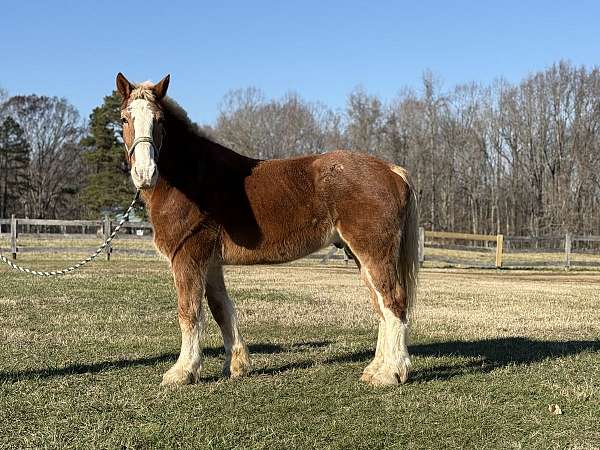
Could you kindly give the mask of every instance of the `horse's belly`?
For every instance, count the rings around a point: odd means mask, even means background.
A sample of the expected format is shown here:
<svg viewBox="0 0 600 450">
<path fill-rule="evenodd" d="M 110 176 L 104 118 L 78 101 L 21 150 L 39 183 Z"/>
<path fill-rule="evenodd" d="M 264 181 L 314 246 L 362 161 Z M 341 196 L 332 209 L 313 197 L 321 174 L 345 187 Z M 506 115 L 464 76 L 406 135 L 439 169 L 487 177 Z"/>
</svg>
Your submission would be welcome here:
<svg viewBox="0 0 600 450">
<path fill-rule="evenodd" d="M 309 233 L 304 232 L 294 233 L 278 238 L 271 238 L 267 235 L 259 242 L 255 245 L 251 246 L 247 246 L 236 244 L 229 236 L 225 236 L 223 240 L 222 256 L 224 264 L 272 264 L 288 262 L 304 257 L 319 250 L 332 242 L 335 238 L 336 233 L 333 227 L 329 226 L 324 229 Z"/>
</svg>

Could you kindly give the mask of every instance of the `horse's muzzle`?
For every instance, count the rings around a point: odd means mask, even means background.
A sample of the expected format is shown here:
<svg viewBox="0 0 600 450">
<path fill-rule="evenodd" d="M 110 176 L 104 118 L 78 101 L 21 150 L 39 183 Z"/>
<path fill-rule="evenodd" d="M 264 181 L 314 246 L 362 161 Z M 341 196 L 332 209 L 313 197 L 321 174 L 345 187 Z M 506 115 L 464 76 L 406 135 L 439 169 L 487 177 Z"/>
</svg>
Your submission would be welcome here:
<svg viewBox="0 0 600 450">
<path fill-rule="evenodd" d="M 156 184 L 158 177 L 158 169 L 155 163 L 153 163 L 143 169 L 139 169 L 134 165 L 131 170 L 131 176 L 134 184 L 137 189 L 148 189 L 153 188 Z"/>
</svg>

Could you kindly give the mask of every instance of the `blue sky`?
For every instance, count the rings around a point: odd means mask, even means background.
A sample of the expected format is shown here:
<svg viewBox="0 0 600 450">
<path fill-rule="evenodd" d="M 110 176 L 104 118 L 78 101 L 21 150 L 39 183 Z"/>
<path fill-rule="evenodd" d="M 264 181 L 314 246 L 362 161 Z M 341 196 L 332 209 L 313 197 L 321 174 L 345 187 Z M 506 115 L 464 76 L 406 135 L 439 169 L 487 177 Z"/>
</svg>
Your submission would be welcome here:
<svg viewBox="0 0 600 450">
<path fill-rule="evenodd" d="M 294 90 L 309 101 L 320 101 L 334 108 L 343 108 L 348 93 L 358 85 L 387 99 L 392 98 L 404 86 L 419 88 L 422 72 L 430 68 L 447 86 L 470 81 L 488 82 L 500 77 L 516 81 L 561 59 L 588 66 L 598 65 L 600 52 L 600 1 L 466 1 L 414 2 L 311 1 L 294 2 L 276 1 L 214 2 L 152 1 L 22 1 L 3 8 L 0 18 L 0 85 L 12 95 L 34 93 L 66 97 L 85 117 L 113 89 L 116 72 L 121 71 L 132 81 L 159 80 L 166 72 L 172 75 L 170 93 L 198 123 L 212 123 L 216 117 L 220 100 L 227 91 L 252 85 L 261 88 L 271 98 Z"/>
</svg>

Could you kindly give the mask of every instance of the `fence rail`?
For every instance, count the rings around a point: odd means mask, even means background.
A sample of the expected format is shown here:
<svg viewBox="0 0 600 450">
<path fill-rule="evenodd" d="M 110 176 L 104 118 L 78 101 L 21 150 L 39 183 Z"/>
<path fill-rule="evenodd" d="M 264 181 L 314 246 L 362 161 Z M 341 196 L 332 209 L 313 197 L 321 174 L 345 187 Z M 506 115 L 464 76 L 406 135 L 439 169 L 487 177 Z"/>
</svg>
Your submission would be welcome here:
<svg viewBox="0 0 600 450">
<path fill-rule="evenodd" d="M 582 242 L 586 245 L 598 243 L 600 248 L 600 236 L 590 236 L 574 235 L 568 232 L 564 235 L 531 237 L 525 236 L 505 236 L 501 234 L 494 235 L 425 230 L 422 226 L 419 230 L 419 262 L 421 266 L 425 261 L 425 247 L 437 241 L 447 242 L 448 241 L 470 243 L 480 242 L 493 243 L 495 250 L 495 259 L 492 264 L 497 268 L 502 268 L 506 251 L 512 252 L 511 248 L 513 243 L 534 245 L 537 252 L 539 242 L 550 241 L 560 242 L 560 248 L 542 249 L 549 252 L 564 251 L 563 268 L 568 269 L 572 266 L 574 244 Z M 19 231 L 28 230 L 30 235 L 31 227 L 36 227 L 33 234 L 47 238 L 59 234 L 65 237 L 89 237 L 91 233 L 85 233 L 86 229 L 96 228 L 95 234 L 107 238 L 113 230 L 113 222 L 108 216 L 98 220 L 60 220 L 17 218 L 13 216 L 9 219 L 0 219 L 0 237 L 4 228 L 10 237 L 10 252 L 15 260 L 19 252 L 52 252 L 73 250 L 72 247 L 60 248 L 44 246 L 32 248 L 18 246 Z M 122 225 L 127 230 L 135 230 L 143 235 L 151 234 L 152 226 L 149 222 L 135 222 Z M 144 254 L 147 250 L 122 248 L 117 251 L 121 253 Z M 331 249 L 322 260 L 323 264 L 335 255 L 335 249 Z M 47 227 L 58 227 L 61 233 L 48 233 Z M 113 248 L 109 246 L 106 250 L 106 258 L 110 259 Z M 80 232 L 66 232 L 78 228 Z M 463 246 L 457 248 L 472 248 Z M 75 250 L 82 251 L 83 247 Z"/>
<path fill-rule="evenodd" d="M 425 233 L 425 237 L 443 239 L 467 240 L 470 241 L 497 241 L 497 235 L 470 234 L 468 233 L 446 232 L 440 232 L 430 231 L 426 230 Z"/>
<path fill-rule="evenodd" d="M 503 247 L 504 237 L 502 234 L 494 235 L 470 234 L 466 233 L 426 231 L 423 227 L 419 227 L 419 261 L 422 266 L 425 259 L 425 254 L 424 250 L 425 246 L 425 238 L 435 239 L 458 240 L 473 241 L 496 242 L 496 251 L 495 268 L 502 268 Z"/>
</svg>

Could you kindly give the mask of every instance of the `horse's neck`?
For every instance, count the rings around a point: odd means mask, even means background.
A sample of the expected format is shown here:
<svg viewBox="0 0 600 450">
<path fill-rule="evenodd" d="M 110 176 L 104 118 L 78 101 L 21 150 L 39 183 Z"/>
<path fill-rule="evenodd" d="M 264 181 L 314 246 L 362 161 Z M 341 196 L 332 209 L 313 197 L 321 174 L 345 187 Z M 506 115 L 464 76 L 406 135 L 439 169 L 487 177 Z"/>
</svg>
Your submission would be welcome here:
<svg viewBox="0 0 600 450">
<path fill-rule="evenodd" d="M 245 177 L 249 175 L 258 161 L 239 154 L 204 137 L 198 135 L 188 130 L 181 130 L 176 139 L 171 139 L 170 143 L 161 153 L 159 161 L 159 176 L 163 178 L 160 184 L 161 196 L 152 196 L 162 200 L 168 198 L 167 191 L 171 189 L 176 189 L 183 193 L 190 202 L 201 210 L 209 213 L 231 194 L 240 195 L 236 191 L 243 187 Z M 159 208 L 164 205 L 152 205 Z"/>
<path fill-rule="evenodd" d="M 227 185 L 238 177 L 243 177 L 248 175 L 257 163 L 257 161 L 239 154 L 230 149 L 201 136 L 193 135 L 187 143 L 180 146 L 176 151 L 171 153 L 172 158 L 169 162 L 169 176 L 177 184 L 184 183 L 186 190 L 196 191 L 199 187 L 199 183 L 206 188 L 219 189 L 227 189 Z"/>
</svg>

